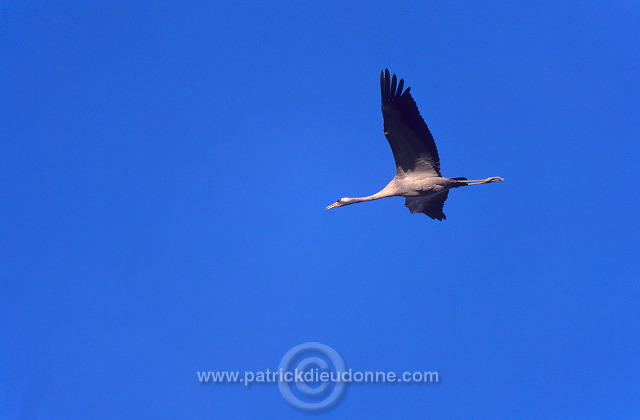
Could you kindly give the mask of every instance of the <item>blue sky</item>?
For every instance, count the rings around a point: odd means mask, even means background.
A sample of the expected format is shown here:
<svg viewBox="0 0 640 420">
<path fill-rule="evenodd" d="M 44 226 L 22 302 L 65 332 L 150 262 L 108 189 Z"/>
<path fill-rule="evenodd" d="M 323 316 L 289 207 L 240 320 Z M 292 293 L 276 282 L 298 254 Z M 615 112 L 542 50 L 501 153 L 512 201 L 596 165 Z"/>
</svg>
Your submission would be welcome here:
<svg viewBox="0 0 640 420">
<path fill-rule="evenodd" d="M 304 2 L 10 2 L 0 7 L 0 193 L 0 339 L 0 417 L 10 419 L 193 418 L 627 418 L 640 412 L 640 317 L 638 191 L 640 92 L 640 9 L 635 1 L 591 2 Z M 399 197 L 324 211 L 338 197 L 368 195 L 380 190 L 394 175 L 392 155 L 382 133 L 378 76 L 384 67 L 404 78 L 437 141 L 444 176 L 504 177 L 506 182 L 454 190 L 447 199 L 444 222 L 410 214 Z M 320 413 L 299 412 L 283 399 L 276 384 L 200 384 L 195 371 L 258 371 L 277 368 L 285 353 L 299 344 L 318 341 L 336 350 L 351 369 L 365 371 L 439 371 L 440 384 L 351 384 L 336 406 Z"/>
</svg>

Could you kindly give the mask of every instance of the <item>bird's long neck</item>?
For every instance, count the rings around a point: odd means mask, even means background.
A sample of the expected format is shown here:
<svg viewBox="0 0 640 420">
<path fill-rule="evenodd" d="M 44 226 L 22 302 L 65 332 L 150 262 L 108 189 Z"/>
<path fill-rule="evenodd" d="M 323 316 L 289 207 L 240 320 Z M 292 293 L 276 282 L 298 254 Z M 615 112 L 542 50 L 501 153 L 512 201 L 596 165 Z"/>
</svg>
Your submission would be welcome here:
<svg viewBox="0 0 640 420">
<path fill-rule="evenodd" d="M 363 202 L 376 200 L 382 198 L 376 194 L 373 195 L 364 197 L 359 197 L 349 198 L 349 203 L 347 204 L 351 204 Z"/>
<path fill-rule="evenodd" d="M 393 191 L 392 191 L 391 183 L 382 190 L 372 195 L 364 197 L 360 197 L 350 198 L 349 204 L 359 203 L 362 202 L 371 201 L 383 198 L 390 197 L 395 195 Z"/>
</svg>

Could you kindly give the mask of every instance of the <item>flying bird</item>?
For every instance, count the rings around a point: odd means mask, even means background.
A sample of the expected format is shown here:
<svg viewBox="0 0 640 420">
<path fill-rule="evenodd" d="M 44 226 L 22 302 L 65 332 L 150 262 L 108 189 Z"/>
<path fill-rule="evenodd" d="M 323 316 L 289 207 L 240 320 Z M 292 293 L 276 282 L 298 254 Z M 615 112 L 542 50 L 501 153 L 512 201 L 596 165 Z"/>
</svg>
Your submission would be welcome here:
<svg viewBox="0 0 640 420">
<path fill-rule="evenodd" d="M 353 198 L 345 197 L 326 207 L 327 209 L 394 196 L 405 196 L 405 205 L 413 213 L 423 213 L 433 219 L 441 220 L 446 219 L 443 208 L 450 189 L 465 186 L 489 183 L 505 180 L 500 177 L 492 177 L 480 180 L 469 180 L 463 177 L 451 178 L 442 177 L 438 152 L 432 134 L 421 116 L 416 104 L 410 93 L 410 87 L 403 91 L 404 83 L 403 78 L 398 82 L 395 73 L 391 78 L 389 70 L 385 69 L 380 76 L 384 132 L 393 153 L 396 167 L 396 175 L 387 186 L 377 193 L 370 196 Z"/>
</svg>

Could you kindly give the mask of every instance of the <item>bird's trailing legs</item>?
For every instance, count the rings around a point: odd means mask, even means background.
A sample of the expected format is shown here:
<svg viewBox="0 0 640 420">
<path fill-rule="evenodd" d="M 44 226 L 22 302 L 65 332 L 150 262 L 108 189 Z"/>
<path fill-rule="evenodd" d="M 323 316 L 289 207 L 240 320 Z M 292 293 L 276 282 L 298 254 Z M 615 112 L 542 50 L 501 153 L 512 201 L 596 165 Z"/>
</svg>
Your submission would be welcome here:
<svg viewBox="0 0 640 420">
<path fill-rule="evenodd" d="M 500 177 L 491 177 L 481 180 L 466 180 L 467 184 L 465 185 L 475 185 L 479 184 L 490 183 L 500 181 L 504 181 L 504 179 Z"/>
</svg>

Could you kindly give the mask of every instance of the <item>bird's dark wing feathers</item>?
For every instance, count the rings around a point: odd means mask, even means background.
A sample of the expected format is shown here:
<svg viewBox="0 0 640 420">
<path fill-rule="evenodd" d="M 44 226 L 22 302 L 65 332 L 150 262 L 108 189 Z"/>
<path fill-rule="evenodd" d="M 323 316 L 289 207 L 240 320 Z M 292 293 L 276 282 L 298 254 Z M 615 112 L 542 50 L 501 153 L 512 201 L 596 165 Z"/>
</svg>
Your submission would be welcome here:
<svg viewBox="0 0 640 420">
<path fill-rule="evenodd" d="M 405 202 L 405 206 L 408 207 L 412 214 L 419 212 L 423 213 L 433 219 L 442 220 L 447 218 L 443 211 L 443 207 L 448 195 L 448 189 L 443 192 L 432 196 L 410 197 L 406 197 Z"/>
<path fill-rule="evenodd" d="M 404 82 L 401 78 L 398 84 L 395 73 L 392 78 L 387 68 L 380 75 L 382 103 L 382 110 L 384 121 L 384 133 L 391 147 L 395 159 L 397 174 L 401 176 L 409 172 L 421 172 L 433 176 L 441 176 L 439 157 L 435 142 L 426 124 L 420 114 L 416 104 L 410 93 L 409 87 L 403 92 Z"/>
</svg>

